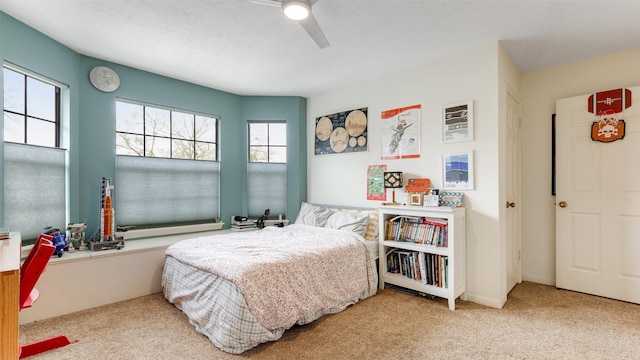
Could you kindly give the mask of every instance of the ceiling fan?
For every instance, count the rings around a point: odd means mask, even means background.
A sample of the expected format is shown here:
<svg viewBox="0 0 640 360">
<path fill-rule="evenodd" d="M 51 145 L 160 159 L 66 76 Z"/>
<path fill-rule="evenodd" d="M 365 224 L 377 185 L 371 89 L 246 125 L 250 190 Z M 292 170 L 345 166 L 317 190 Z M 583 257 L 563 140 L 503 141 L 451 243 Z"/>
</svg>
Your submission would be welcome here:
<svg viewBox="0 0 640 360">
<path fill-rule="evenodd" d="M 263 5 L 276 6 L 281 7 L 283 13 L 289 18 L 298 21 L 301 25 L 321 49 L 322 49 L 330 45 L 312 12 L 310 8 L 319 0 L 249 0 L 250 2 Z"/>
</svg>

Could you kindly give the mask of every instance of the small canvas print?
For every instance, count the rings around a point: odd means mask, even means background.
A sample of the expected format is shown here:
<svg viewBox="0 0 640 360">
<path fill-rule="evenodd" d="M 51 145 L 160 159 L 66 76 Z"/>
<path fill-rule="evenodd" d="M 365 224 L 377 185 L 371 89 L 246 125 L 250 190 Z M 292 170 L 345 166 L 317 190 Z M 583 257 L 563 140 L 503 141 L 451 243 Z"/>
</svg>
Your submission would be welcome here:
<svg viewBox="0 0 640 360">
<path fill-rule="evenodd" d="M 367 200 L 375 200 L 386 201 L 386 190 L 384 186 L 384 173 L 388 167 L 385 165 L 369 165 L 367 173 Z"/>
</svg>

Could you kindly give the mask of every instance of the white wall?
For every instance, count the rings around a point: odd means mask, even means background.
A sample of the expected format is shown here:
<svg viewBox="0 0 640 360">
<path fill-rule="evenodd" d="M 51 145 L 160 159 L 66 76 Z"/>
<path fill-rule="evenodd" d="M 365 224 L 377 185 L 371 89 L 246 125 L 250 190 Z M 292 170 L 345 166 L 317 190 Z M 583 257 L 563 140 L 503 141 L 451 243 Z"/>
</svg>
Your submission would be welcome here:
<svg viewBox="0 0 640 360">
<path fill-rule="evenodd" d="M 523 277 L 526 280 L 555 286 L 555 197 L 551 195 L 551 117 L 555 110 L 556 99 L 594 93 L 599 91 L 640 85 L 640 49 L 619 53 L 521 75 L 521 82 L 523 133 L 523 156 L 522 160 L 523 196 L 523 224 L 522 233 Z"/>
<path fill-rule="evenodd" d="M 44 272 L 35 286 L 40 292 L 40 297 L 31 308 L 22 309 L 19 320 L 23 324 L 67 314 L 162 291 L 161 280 L 166 248 L 177 241 L 189 238 L 224 233 L 231 230 L 219 230 L 187 234 L 182 234 L 131 241 L 125 241 L 125 246 L 122 250 L 84 251 L 77 251 L 73 253 L 66 253 L 60 258 L 54 257 L 50 260 Z"/>
<path fill-rule="evenodd" d="M 389 170 L 403 171 L 407 177 L 428 177 L 436 188 L 442 187 L 442 154 L 474 150 L 475 168 L 475 191 L 465 191 L 464 205 L 467 210 L 467 299 L 494 307 L 502 307 L 504 283 L 504 270 L 501 261 L 502 246 L 500 242 L 499 209 L 499 159 L 498 130 L 499 107 L 498 67 L 499 47 L 496 43 L 429 64 L 383 76 L 371 81 L 308 98 L 308 202 L 365 207 L 379 207 L 381 202 L 366 200 L 366 178 L 368 165 L 386 164 Z M 314 134 L 316 117 L 362 107 L 368 107 L 368 133 L 369 147 L 368 152 L 314 156 Z M 420 159 L 381 160 L 381 123 L 380 115 L 383 110 L 422 104 L 421 155 Z M 467 100 L 474 100 L 475 141 L 443 144 L 441 140 L 441 106 Z M 397 192 L 397 197 L 403 198 L 403 194 Z"/>
</svg>

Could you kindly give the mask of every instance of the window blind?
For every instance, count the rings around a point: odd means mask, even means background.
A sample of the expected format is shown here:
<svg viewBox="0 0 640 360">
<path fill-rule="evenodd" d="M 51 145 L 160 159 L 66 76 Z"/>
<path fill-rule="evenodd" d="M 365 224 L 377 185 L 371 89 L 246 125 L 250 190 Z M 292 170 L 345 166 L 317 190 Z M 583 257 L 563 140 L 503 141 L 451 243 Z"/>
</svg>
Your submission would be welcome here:
<svg viewBox="0 0 640 360">
<path fill-rule="evenodd" d="M 115 192 L 116 204 L 115 208 L 116 224 L 121 225 L 151 226 L 162 224 L 174 224 L 198 222 L 210 222 L 219 215 L 219 162 L 161 158 L 126 156 L 117 156 Z"/>
<path fill-rule="evenodd" d="M 286 215 L 287 189 L 287 165 L 283 163 L 258 163 L 254 162 L 248 164 L 248 216 L 252 218 L 256 218 L 264 214 L 265 209 L 270 209 L 271 219 L 276 219 L 278 214 Z"/>
<path fill-rule="evenodd" d="M 51 226 L 62 230 L 66 229 L 66 154 L 64 149 L 43 147 L 24 144 L 4 142 L 4 226 L 13 231 L 20 231 L 23 240 L 35 240 L 42 231 L 44 227 Z"/>
</svg>

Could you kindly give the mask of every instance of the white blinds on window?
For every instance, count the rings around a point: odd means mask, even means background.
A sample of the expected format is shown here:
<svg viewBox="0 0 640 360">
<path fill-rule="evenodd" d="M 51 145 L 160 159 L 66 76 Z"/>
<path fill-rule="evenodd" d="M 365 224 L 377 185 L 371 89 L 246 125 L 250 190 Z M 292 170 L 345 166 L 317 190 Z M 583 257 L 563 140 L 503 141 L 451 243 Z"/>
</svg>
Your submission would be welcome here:
<svg viewBox="0 0 640 360">
<path fill-rule="evenodd" d="M 219 162 L 144 157 L 122 156 L 117 156 L 117 174 L 115 186 L 115 193 L 116 201 L 115 212 L 117 225 L 145 225 L 179 223 L 198 221 L 210 222 L 219 215 Z"/>
<path fill-rule="evenodd" d="M 23 240 L 38 238 L 44 227 L 51 226 L 62 230 L 66 229 L 66 180 L 65 149 L 41 147 L 30 145 L 4 142 L 4 226 L 13 231 L 20 231 Z"/>
<path fill-rule="evenodd" d="M 286 164 L 280 163 L 257 163 L 253 162 L 248 164 L 248 216 L 252 218 L 256 218 L 264 214 L 265 209 L 270 209 L 270 219 L 276 219 L 279 214 L 286 215 L 287 185 L 287 168 Z"/>
</svg>

